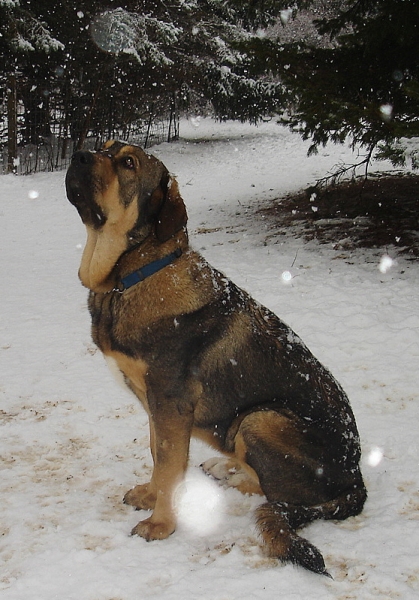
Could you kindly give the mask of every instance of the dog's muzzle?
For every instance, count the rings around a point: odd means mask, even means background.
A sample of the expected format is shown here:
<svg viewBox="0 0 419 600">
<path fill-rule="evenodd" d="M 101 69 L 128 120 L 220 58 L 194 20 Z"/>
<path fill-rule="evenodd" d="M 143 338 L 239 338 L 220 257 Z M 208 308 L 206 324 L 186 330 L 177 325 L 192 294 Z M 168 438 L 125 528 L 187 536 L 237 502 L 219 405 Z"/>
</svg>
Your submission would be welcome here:
<svg viewBox="0 0 419 600">
<path fill-rule="evenodd" d="M 92 171 L 95 161 L 95 156 L 92 152 L 84 151 L 78 151 L 73 155 L 71 163 L 66 176 L 66 191 L 68 199 L 76 208 L 84 224 L 98 229 L 102 227 L 106 221 L 106 217 L 101 208 L 94 200 L 95 188 L 94 179 Z"/>
</svg>

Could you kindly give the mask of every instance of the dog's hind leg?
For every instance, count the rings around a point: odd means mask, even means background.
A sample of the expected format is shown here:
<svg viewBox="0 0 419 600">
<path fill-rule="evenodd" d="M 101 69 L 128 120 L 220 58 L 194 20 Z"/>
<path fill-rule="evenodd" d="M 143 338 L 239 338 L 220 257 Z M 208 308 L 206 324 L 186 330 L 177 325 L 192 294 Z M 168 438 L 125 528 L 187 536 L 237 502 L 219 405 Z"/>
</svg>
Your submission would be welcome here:
<svg viewBox="0 0 419 600">
<path fill-rule="evenodd" d="M 283 413 L 272 410 L 258 410 L 247 415 L 241 420 L 234 439 L 236 445 L 248 464 L 257 475 L 268 502 L 259 507 L 256 512 L 256 521 L 268 554 L 283 561 L 298 564 L 316 573 L 328 575 L 321 552 L 296 532 L 298 528 L 316 519 L 343 519 L 359 513 L 367 495 L 357 466 L 353 472 L 336 459 L 336 448 L 331 448 L 327 440 L 316 430 L 310 429 L 306 423 L 288 411 Z"/>
</svg>

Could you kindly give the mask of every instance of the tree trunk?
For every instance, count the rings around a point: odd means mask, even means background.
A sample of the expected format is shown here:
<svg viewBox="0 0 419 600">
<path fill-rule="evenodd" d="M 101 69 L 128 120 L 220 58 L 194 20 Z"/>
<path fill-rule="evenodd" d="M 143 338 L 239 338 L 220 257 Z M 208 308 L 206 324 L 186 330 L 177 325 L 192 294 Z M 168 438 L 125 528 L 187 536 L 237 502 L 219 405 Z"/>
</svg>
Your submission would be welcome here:
<svg viewBox="0 0 419 600">
<path fill-rule="evenodd" d="M 7 96 L 8 100 L 7 103 L 8 125 L 8 163 L 7 172 L 12 173 L 16 172 L 17 168 L 17 100 L 16 79 L 16 75 L 10 75 L 8 79 L 7 90 Z"/>
</svg>

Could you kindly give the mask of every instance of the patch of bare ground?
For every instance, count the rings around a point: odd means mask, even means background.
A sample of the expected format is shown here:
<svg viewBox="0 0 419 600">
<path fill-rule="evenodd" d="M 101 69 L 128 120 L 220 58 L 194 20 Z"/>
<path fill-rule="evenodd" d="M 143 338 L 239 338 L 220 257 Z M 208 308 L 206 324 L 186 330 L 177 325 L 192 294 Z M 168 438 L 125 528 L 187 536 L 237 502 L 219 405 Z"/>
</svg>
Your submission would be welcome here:
<svg viewBox="0 0 419 600">
<path fill-rule="evenodd" d="M 322 188 L 312 187 L 298 193 L 275 200 L 270 206 L 259 212 L 272 219 L 279 228 L 294 229 L 307 240 L 317 240 L 321 243 L 331 243 L 338 249 L 351 250 L 357 248 L 395 248 L 398 253 L 406 255 L 413 260 L 419 259 L 419 176 L 411 175 L 370 175 L 368 179 L 356 180 Z"/>
</svg>

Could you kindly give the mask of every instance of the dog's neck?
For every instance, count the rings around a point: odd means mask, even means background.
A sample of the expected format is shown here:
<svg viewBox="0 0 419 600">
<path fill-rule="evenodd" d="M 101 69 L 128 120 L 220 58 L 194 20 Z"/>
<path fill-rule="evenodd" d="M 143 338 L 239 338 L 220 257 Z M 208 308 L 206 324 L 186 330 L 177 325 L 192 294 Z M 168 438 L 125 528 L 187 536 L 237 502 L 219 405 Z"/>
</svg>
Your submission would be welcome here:
<svg viewBox="0 0 419 600">
<path fill-rule="evenodd" d="M 188 247 L 188 236 L 185 228 L 164 243 L 159 242 L 154 233 L 149 234 L 146 239 L 127 248 L 119 248 L 118 254 L 116 248 L 111 246 L 111 252 L 103 253 L 99 255 L 97 251 L 98 243 L 97 236 L 88 230 L 88 237 L 79 272 L 79 276 L 83 284 L 95 293 L 121 292 L 164 268 L 176 260 Z M 101 255 L 102 260 L 98 263 L 95 259 Z M 91 252 L 91 245 L 95 248 L 95 252 Z"/>
<path fill-rule="evenodd" d="M 171 264 L 182 255 L 182 249 L 178 247 L 173 252 L 151 262 L 121 278 L 117 287 L 112 290 L 121 293 L 135 285 L 143 281 Z"/>
</svg>

